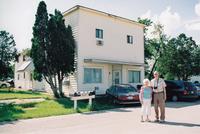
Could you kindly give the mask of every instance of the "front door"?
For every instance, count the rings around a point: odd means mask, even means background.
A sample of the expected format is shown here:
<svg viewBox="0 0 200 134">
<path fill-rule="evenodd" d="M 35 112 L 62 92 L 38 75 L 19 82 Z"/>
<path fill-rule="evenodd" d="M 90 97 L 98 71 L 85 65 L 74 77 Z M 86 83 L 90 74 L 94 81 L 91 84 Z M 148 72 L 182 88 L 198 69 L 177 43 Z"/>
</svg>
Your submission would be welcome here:
<svg viewBox="0 0 200 134">
<path fill-rule="evenodd" d="M 113 84 L 120 84 L 121 82 L 121 70 L 114 70 L 113 73 Z"/>
</svg>

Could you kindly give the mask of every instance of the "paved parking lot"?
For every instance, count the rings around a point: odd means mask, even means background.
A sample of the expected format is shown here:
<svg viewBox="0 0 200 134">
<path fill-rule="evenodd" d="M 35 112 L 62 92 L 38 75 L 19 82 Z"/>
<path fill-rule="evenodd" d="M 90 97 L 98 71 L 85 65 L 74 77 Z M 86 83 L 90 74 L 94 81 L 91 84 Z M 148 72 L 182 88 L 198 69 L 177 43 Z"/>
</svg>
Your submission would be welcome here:
<svg viewBox="0 0 200 134">
<path fill-rule="evenodd" d="M 189 134 L 200 134 L 200 100 L 195 102 L 176 102 L 178 103 L 170 102 L 167 103 L 166 112 L 166 123 L 161 124 L 152 122 L 148 123 L 149 122 L 140 123 L 140 107 L 136 106 L 137 107 L 130 107 L 105 111 L 88 113 L 59 116 L 50 117 L 35 119 L 22 120 L 14 122 L 6 123 L 0 123 L 0 134 L 58 134 L 56 133 L 63 134 L 148 134 L 168 134 L 172 133 Z M 151 119 L 154 120 L 154 112 L 152 106 L 152 115 Z"/>
</svg>

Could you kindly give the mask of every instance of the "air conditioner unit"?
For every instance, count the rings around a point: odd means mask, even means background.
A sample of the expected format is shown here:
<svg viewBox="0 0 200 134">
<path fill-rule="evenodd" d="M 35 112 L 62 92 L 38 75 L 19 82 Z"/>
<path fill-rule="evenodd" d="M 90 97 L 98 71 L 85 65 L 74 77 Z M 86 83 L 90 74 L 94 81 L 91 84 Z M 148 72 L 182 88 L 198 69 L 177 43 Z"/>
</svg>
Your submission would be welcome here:
<svg viewBox="0 0 200 134">
<path fill-rule="evenodd" d="M 103 45 L 103 41 L 101 40 L 97 40 L 96 43 L 96 45 L 101 46 Z"/>
</svg>

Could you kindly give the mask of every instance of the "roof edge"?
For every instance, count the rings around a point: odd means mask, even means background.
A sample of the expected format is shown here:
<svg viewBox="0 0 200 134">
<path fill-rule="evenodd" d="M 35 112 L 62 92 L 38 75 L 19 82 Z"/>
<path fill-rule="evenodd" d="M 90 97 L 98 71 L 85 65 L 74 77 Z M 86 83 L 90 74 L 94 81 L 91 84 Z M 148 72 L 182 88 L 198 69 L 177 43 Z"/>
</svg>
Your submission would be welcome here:
<svg viewBox="0 0 200 134">
<path fill-rule="evenodd" d="M 108 13 L 98 10 L 83 6 L 79 5 L 77 5 L 67 10 L 62 13 L 64 17 L 65 15 L 66 17 L 66 15 L 71 13 L 81 8 L 84 9 L 92 11 L 98 13 L 109 16 L 123 20 L 133 23 L 144 28 L 146 25 L 140 23 L 133 20 L 122 17 Z"/>
</svg>

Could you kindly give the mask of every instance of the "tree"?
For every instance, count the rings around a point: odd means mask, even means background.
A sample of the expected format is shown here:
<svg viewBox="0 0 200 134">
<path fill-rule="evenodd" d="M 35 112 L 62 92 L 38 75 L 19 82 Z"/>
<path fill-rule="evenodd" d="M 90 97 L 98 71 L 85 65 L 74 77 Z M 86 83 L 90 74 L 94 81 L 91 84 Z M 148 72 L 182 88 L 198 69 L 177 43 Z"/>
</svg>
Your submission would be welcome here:
<svg viewBox="0 0 200 134">
<path fill-rule="evenodd" d="M 145 64 L 148 64 L 148 60 L 151 59 L 152 55 L 150 43 L 149 43 L 151 39 L 149 39 L 147 38 L 147 34 L 148 28 L 146 27 L 150 27 L 153 23 L 151 20 L 146 18 L 147 19 L 144 19 L 138 18 L 138 22 L 145 25 L 144 32 L 144 52 L 145 56 L 144 54 L 145 60 L 144 58 Z M 148 70 L 145 70 L 145 74 L 148 75 L 149 74 Z"/>
<path fill-rule="evenodd" d="M 55 11 L 55 15 L 49 15 L 51 16 L 48 24 L 49 36 L 50 42 L 47 47 L 48 62 L 48 66 L 50 66 L 51 72 L 52 76 L 53 74 L 54 81 L 53 83 L 48 80 L 47 80 L 50 85 L 55 88 L 57 88 L 57 84 L 56 79 L 57 77 L 58 85 L 58 89 L 61 97 L 62 96 L 64 95 L 62 89 L 62 82 L 64 77 L 67 76 L 74 71 L 74 57 L 75 47 L 75 43 L 74 39 L 72 35 L 72 31 L 70 26 L 67 27 L 65 26 L 63 16 L 60 11 L 56 10 Z"/>
<path fill-rule="evenodd" d="M 29 48 L 24 49 L 22 51 L 22 55 L 24 55 L 30 57 L 31 49 Z"/>
<path fill-rule="evenodd" d="M 0 72 L 0 79 L 3 79 L 9 77 L 13 77 L 14 75 L 13 68 L 11 64 L 12 61 L 14 61 L 17 51 L 15 47 L 16 45 L 14 39 L 14 37 L 7 32 L 5 31 L 0 31 L 0 69 L 1 67 Z"/>
<path fill-rule="evenodd" d="M 159 63 L 160 68 L 162 68 L 163 73 L 172 75 L 177 78 L 183 80 L 188 80 L 189 77 L 196 74 L 199 74 L 199 70 L 200 66 L 199 61 L 199 46 L 197 46 L 195 42 L 191 37 L 187 37 L 186 35 L 182 33 L 177 38 L 173 38 L 168 42 L 167 46 L 167 50 L 160 60 Z"/>
<path fill-rule="evenodd" d="M 153 73 L 155 70 L 159 70 L 161 73 L 162 69 L 160 68 L 159 67 L 158 61 L 159 63 L 159 61 L 165 53 L 167 49 L 166 48 L 166 44 L 167 44 L 169 40 L 166 34 L 164 34 L 163 25 L 159 23 L 158 24 L 154 24 L 154 31 L 151 33 L 155 36 L 157 36 L 155 38 L 149 41 L 151 49 L 150 51 L 152 52 L 152 58 L 154 62 L 149 75 L 149 78 L 152 78 L 153 74 Z"/>
<path fill-rule="evenodd" d="M 144 44 L 145 58 L 145 63 L 147 63 L 147 60 L 150 59 L 152 54 L 149 47 L 149 39 L 147 38 L 147 34 L 148 28 L 147 27 L 151 26 L 153 22 L 149 19 L 144 19 L 138 18 L 138 22 L 145 25 L 144 32 Z"/>
<path fill-rule="evenodd" d="M 30 55 L 33 60 L 34 66 L 35 68 L 33 74 L 34 79 L 41 81 L 42 79 L 42 77 L 46 77 L 48 76 L 44 75 L 47 70 L 47 66 L 46 68 L 47 62 L 47 52 L 46 48 L 48 43 L 49 45 L 48 32 L 48 15 L 45 2 L 43 1 L 42 0 L 39 4 L 36 15 L 36 19 L 33 27 L 33 31 L 32 46 Z M 53 90 L 54 95 L 58 97 L 59 96 L 56 90 L 55 91 Z"/>
<path fill-rule="evenodd" d="M 194 60 L 193 58 L 194 62 L 194 67 L 193 72 L 194 70 L 194 75 L 200 75 L 200 45 L 197 45 L 197 47 L 194 51 Z"/>
<path fill-rule="evenodd" d="M 74 71 L 74 58 L 75 44 L 74 39 L 72 35 L 72 31 L 70 26 L 66 28 L 63 17 L 60 11 L 56 10 L 55 11 L 55 15 L 50 15 L 50 19 L 48 21 L 48 16 L 46 8 L 46 4 L 42 1 L 39 5 L 37 11 L 35 24 L 33 28 L 33 34 L 32 45 L 31 56 L 33 59 L 36 74 L 41 74 L 42 76 L 50 86 L 53 92 L 55 97 L 59 98 L 64 96 L 62 89 L 62 82 L 64 77 L 67 76 Z"/>
<path fill-rule="evenodd" d="M 165 50 L 165 45 L 168 41 L 168 39 L 166 35 L 164 33 L 163 27 L 162 25 L 158 23 L 158 24 L 153 23 L 150 19 L 144 19 L 138 18 L 138 22 L 147 26 L 147 27 L 145 27 L 144 31 L 145 41 L 144 39 L 145 56 L 145 63 L 149 63 L 149 61 L 151 62 L 152 66 L 148 72 L 146 69 L 146 74 L 147 74 L 149 79 L 153 78 L 152 77 L 153 72 L 157 69 L 157 64 L 160 57 L 162 57 L 163 54 Z M 152 26 L 152 23 L 154 27 L 154 31 L 151 34 L 155 37 L 151 38 L 148 38 L 147 31 L 148 31 L 148 27 Z"/>
</svg>

